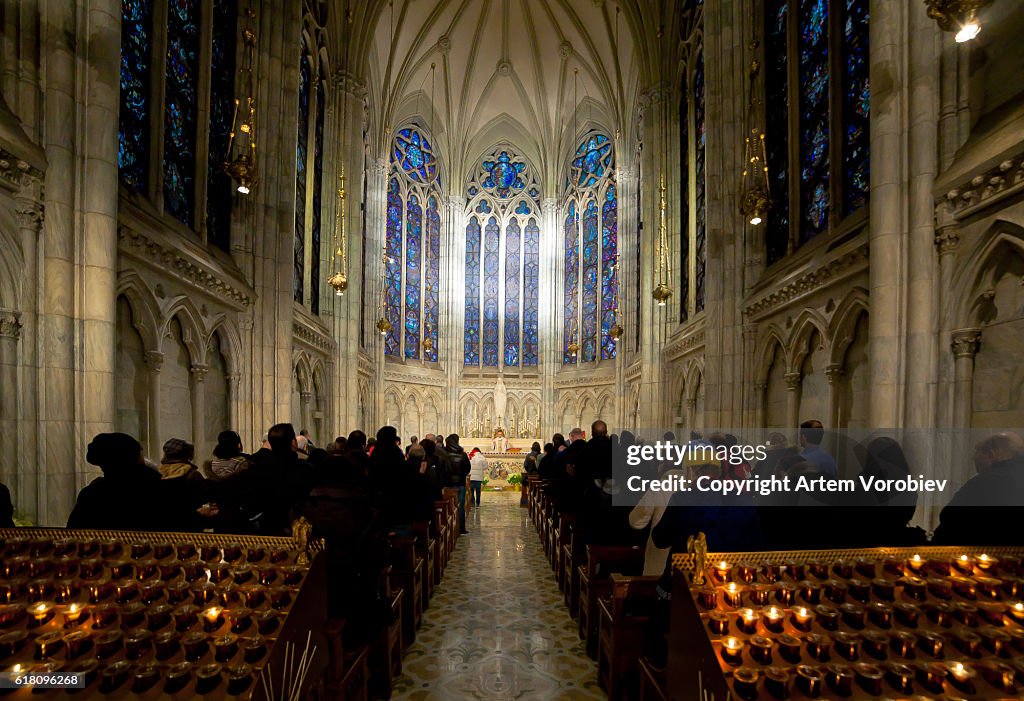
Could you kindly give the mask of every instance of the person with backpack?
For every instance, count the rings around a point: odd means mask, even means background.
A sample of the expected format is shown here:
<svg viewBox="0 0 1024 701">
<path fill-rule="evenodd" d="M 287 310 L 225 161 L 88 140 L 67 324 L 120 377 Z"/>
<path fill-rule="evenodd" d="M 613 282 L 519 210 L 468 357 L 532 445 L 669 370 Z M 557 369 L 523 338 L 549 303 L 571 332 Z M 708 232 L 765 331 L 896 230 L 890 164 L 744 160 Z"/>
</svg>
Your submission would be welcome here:
<svg viewBox="0 0 1024 701">
<path fill-rule="evenodd" d="M 459 442 L 459 435 L 453 433 L 446 438 L 446 451 L 448 455 L 448 464 L 447 475 L 444 482 L 446 487 L 458 489 L 459 520 L 460 534 L 467 534 L 465 514 L 466 486 L 467 479 L 471 471 L 471 466 L 469 458 Z"/>
</svg>

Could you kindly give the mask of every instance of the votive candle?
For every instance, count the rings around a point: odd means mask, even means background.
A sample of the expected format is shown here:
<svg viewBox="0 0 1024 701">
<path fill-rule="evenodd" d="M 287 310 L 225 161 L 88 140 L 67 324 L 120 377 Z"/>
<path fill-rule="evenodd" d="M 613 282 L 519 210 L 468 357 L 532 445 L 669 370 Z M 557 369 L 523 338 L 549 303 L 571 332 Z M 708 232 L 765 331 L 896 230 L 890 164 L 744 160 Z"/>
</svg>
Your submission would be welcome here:
<svg viewBox="0 0 1024 701">
<path fill-rule="evenodd" d="M 805 632 L 810 631 L 813 620 L 813 613 L 805 607 L 799 607 L 792 610 L 791 623 L 795 629 Z"/>
<path fill-rule="evenodd" d="M 744 645 L 743 641 L 733 636 L 723 638 L 721 647 L 723 660 L 729 664 L 738 665 L 742 662 L 742 652 Z"/>
</svg>

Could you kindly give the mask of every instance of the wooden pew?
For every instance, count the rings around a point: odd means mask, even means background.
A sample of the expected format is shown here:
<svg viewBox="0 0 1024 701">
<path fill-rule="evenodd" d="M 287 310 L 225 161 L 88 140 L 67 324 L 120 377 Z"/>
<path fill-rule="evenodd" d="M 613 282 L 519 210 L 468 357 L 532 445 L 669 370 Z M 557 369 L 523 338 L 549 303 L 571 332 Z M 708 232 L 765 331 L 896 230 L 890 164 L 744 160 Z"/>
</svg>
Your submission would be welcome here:
<svg viewBox="0 0 1024 701">
<path fill-rule="evenodd" d="M 401 673 L 403 649 L 402 614 L 402 605 L 405 595 L 403 589 L 394 585 L 392 581 L 392 567 L 389 566 L 382 571 L 380 583 L 389 603 L 390 611 L 390 618 L 387 625 L 382 628 L 371 649 L 369 659 L 370 673 L 372 680 L 371 686 L 382 695 L 385 691 L 388 698 L 395 679 Z"/>
<path fill-rule="evenodd" d="M 437 542 L 437 556 L 435 560 L 433 573 L 435 586 L 440 583 L 449 557 L 448 538 L 448 531 L 446 511 L 446 504 L 444 500 L 435 501 L 434 517 L 431 522 L 431 536 Z"/>
<path fill-rule="evenodd" d="M 391 550 L 392 578 L 406 593 L 407 606 L 403 606 L 403 636 L 406 645 L 410 645 L 415 639 L 415 631 L 420 627 L 422 620 L 423 559 L 417 556 L 415 548 L 415 539 L 408 537 L 391 537 Z"/>
<path fill-rule="evenodd" d="M 609 575 L 613 572 L 629 575 L 639 575 L 643 572 L 644 548 L 639 546 L 606 546 L 591 544 L 586 547 L 587 560 L 579 566 L 579 605 L 578 630 L 580 638 L 586 641 L 587 654 L 595 659 L 598 652 L 598 600 L 610 591 Z"/>
<path fill-rule="evenodd" d="M 578 515 L 570 513 L 560 514 L 558 530 L 555 542 L 555 568 L 558 585 L 561 592 L 565 592 L 566 578 L 566 568 L 567 562 L 565 558 L 565 546 L 570 544 L 573 529 L 578 525 Z"/>
<path fill-rule="evenodd" d="M 652 667 L 644 657 L 641 657 L 638 664 L 640 671 L 640 682 L 639 701 L 668 701 L 666 679 L 663 671 L 659 672 Z"/>
<path fill-rule="evenodd" d="M 581 530 L 581 524 L 578 522 L 570 525 L 568 534 L 563 543 L 563 565 L 565 581 L 563 591 L 564 600 L 572 618 L 577 618 L 579 614 L 579 591 L 580 583 L 578 566 L 586 554 L 585 549 L 584 535 Z"/>
<path fill-rule="evenodd" d="M 437 540 L 431 536 L 431 526 L 429 522 L 423 521 L 411 524 L 415 535 L 417 555 L 423 559 L 424 563 L 423 590 L 422 594 L 423 608 L 427 609 L 434 592 L 435 582 L 435 561 L 437 557 Z"/>
<path fill-rule="evenodd" d="M 643 650 L 645 630 L 657 599 L 656 587 L 661 576 L 638 576 L 634 577 L 612 574 L 609 579 L 609 596 L 600 598 L 598 603 L 599 617 L 598 681 L 611 701 L 627 697 L 627 691 L 637 682 L 638 662 Z"/>
</svg>

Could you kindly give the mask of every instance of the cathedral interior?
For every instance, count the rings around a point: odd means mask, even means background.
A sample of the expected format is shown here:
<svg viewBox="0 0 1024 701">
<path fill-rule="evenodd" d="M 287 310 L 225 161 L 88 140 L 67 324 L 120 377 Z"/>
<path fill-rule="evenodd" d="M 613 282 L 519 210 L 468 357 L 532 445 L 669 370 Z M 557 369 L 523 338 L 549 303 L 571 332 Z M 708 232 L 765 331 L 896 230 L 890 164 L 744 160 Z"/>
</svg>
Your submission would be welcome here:
<svg viewBox="0 0 1024 701">
<path fill-rule="evenodd" d="M 943 2 L 732 0 L 681 1 L 229 0 L 38 0 L 4 3 L 0 84 L 0 477 L 26 523 L 63 524 L 79 489 L 98 473 L 83 458 L 89 437 L 112 429 L 136 436 L 151 457 L 172 437 L 189 440 L 206 456 L 226 427 L 255 447 L 271 423 L 288 420 L 324 443 L 352 429 L 394 425 L 402 437 L 453 432 L 488 443 L 498 428 L 513 447 L 604 418 L 613 430 L 790 430 L 812 417 L 829 429 L 1014 428 L 1024 424 L 1024 228 L 1024 93 L 1021 7 L 1009 0 L 985 3 L 983 32 L 963 43 L 931 11 Z M 951 475 L 969 474 L 967 457 L 948 466 Z"/>
</svg>

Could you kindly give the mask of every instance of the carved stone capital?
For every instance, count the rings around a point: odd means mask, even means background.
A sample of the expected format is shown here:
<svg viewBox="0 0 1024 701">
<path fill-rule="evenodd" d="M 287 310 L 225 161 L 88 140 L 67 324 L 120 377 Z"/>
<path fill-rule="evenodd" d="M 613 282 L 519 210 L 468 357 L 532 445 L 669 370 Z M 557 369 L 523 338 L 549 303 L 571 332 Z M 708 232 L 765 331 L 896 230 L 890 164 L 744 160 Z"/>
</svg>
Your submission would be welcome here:
<svg viewBox="0 0 1024 701">
<path fill-rule="evenodd" d="M 28 229 L 36 233 L 40 232 L 44 214 L 44 206 L 38 201 L 33 199 L 20 197 L 15 200 L 16 204 L 15 209 L 19 224 L 22 229 Z"/>
<path fill-rule="evenodd" d="M 0 311 L 0 338 L 11 339 L 17 341 L 20 337 L 20 331 L 22 327 L 20 320 L 20 313 L 12 311 Z"/>
<path fill-rule="evenodd" d="M 311 402 L 313 394 L 309 391 L 300 392 L 300 399 L 302 403 L 307 403 Z"/>
<path fill-rule="evenodd" d="M 685 400 L 687 408 L 691 412 L 695 410 L 697 401 L 696 397 L 692 397 Z"/>
<path fill-rule="evenodd" d="M 825 367 L 825 375 L 829 385 L 835 385 L 845 373 L 844 368 L 838 364 L 833 364 Z"/>
<path fill-rule="evenodd" d="M 43 178 L 43 173 L 32 166 L 27 162 L 0 148 L 0 183 L 14 191 L 31 186 L 35 182 L 41 182 Z"/>
<path fill-rule="evenodd" d="M 157 373 L 161 372 L 165 357 L 163 353 L 158 351 L 147 351 L 145 355 L 145 362 L 150 371 L 150 372 Z"/>
<path fill-rule="evenodd" d="M 794 372 L 790 373 L 786 373 L 784 377 L 787 389 L 790 391 L 795 391 L 799 390 L 802 380 L 802 375 L 798 372 Z"/>
<path fill-rule="evenodd" d="M 374 174 L 382 178 L 387 178 L 389 167 L 387 159 L 383 158 L 379 158 L 374 161 L 373 168 Z"/>
<path fill-rule="evenodd" d="M 459 195 L 448 195 L 447 204 L 452 213 L 463 211 L 466 205 L 466 198 Z"/>
<path fill-rule="evenodd" d="M 980 346 L 981 336 L 981 329 L 972 328 L 957 330 L 952 333 L 951 346 L 951 350 L 956 358 L 974 358 Z"/>
<path fill-rule="evenodd" d="M 192 365 L 190 368 L 190 372 L 195 382 L 200 383 L 204 382 L 205 378 L 209 371 L 209 367 L 205 365 Z"/>
<path fill-rule="evenodd" d="M 754 388 L 755 394 L 759 396 L 763 396 L 767 390 L 768 386 L 767 383 L 756 383 L 753 388 Z"/>
<path fill-rule="evenodd" d="M 347 94 L 359 99 L 364 98 L 367 91 L 365 83 L 359 79 L 352 73 L 339 69 L 332 76 L 332 86 L 341 93 Z"/>
<path fill-rule="evenodd" d="M 556 212 L 557 210 L 557 199 L 552 197 L 547 197 L 542 199 L 540 204 L 542 213 L 544 214 Z"/>
<path fill-rule="evenodd" d="M 229 385 L 236 388 L 240 386 L 241 380 L 241 373 L 231 373 L 225 376 L 227 381 L 228 381 Z"/>
<path fill-rule="evenodd" d="M 935 237 L 934 242 L 938 250 L 939 255 L 942 256 L 954 253 L 958 248 L 960 243 L 959 230 L 957 226 L 948 226 L 938 229 Z"/>
</svg>

